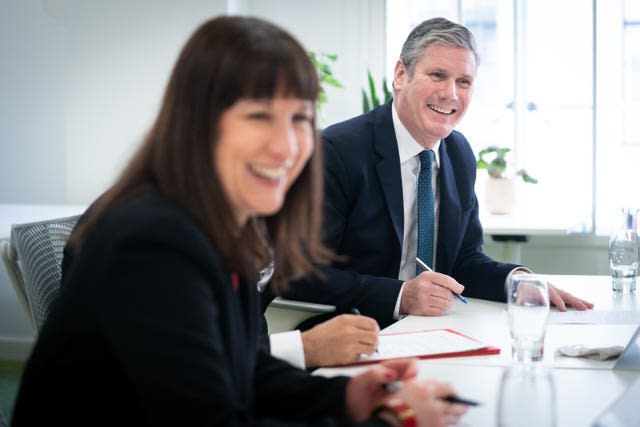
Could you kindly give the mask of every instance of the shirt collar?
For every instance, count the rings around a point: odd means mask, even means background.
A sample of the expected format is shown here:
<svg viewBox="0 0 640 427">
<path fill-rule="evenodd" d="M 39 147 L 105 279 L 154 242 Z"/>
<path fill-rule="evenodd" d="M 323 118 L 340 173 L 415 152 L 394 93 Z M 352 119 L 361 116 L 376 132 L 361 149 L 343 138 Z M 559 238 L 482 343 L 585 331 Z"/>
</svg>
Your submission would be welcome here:
<svg viewBox="0 0 640 427">
<path fill-rule="evenodd" d="M 395 133 L 397 141 L 400 160 L 401 164 L 410 159 L 418 155 L 424 149 L 410 134 L 400 120 L 394 104 L 392 102 L 392 116 Z M 439 165 L 439 149 L 442 141 L 438 141 L 432 149 L 434 152 L 434 160 L 437 168 Z"/>
</svg>

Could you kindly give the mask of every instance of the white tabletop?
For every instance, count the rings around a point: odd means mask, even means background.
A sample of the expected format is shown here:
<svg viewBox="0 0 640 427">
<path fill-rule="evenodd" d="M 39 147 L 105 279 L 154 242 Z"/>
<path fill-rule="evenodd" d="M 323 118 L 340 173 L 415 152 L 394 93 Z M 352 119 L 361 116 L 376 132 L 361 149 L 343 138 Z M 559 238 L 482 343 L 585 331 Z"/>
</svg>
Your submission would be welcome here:
<svg viewBox="0 0 640 427">
<path fill-rule="evenodd" d="M 638 309 L 640 305 L 640 295 L 613 295 L 609 276 L 546 276 L 552 283 L 596 304 L 594 310 L 584 317 L 575 312 L 554 314 L 548 324 L 545 339 L 545 352 L 543 364 L 551 369 L 556 387 L 558 406 L 558 426 L 587 426 L 621 394 L 635 379 L 640 377 L 640 371 L 615 371 L 611 369 L 614 362 L 562 357 L 555 357 L 556 348 L 563 345 L 582 344 L 589 346 L 626 345 L 638 324 Z M 451 383 L 461 396 L 484 402 L 482 406 L 469 409 L 460 426 L 494 426 L 496 421 L 496 405 L 500 378 L 504 369 L 511 364 L 511 346 L 507 325 L 505 304 L 469 298 L 467 306 L 455 300 L 450 311 L 440 317 L 408 316 L 387 328 L 382 332 L 400 332 L 439 328 L 451 328 L 501 349 L 502 354 L 442 359 L 420 360 L 420 377 L 438 379 Z M 330 376 L 341 374 L 353 375 L 364 367 L 347 368 L 325 368 L 317 370 L 315 374 Z M 588 323 L 603 321 L 598 324 Z"/>
</svg>

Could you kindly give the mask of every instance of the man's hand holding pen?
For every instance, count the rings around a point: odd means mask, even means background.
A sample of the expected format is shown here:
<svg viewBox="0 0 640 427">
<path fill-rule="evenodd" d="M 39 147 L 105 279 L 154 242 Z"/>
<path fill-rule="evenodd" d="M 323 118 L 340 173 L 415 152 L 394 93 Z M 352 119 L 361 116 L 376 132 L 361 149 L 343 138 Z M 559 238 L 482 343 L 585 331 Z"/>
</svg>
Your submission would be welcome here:
<svg viewBox="0 0 640 427">
<path fill-rule="evenodd" d="M 461 294 L 465 287 L 449 276 L 441 273 L 430 271 L 424 271 L 412 279 L 406 281 L 402 291 L 402 295 L 400 305 L 400 314 L 408 314 L 426 316 L 441 316 L 450 308 L 454 297 L 452 293 Z"/>
</svg>

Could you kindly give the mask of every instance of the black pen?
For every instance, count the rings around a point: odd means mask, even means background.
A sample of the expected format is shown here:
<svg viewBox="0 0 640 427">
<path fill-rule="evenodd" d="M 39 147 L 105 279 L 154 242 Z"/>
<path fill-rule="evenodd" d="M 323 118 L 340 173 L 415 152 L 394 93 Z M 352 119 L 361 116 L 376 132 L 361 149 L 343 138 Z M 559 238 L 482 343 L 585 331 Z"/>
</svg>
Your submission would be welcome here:
<svg viewBox="0 0 640 427">
<path fill-rule="evenodd" d="M 481 403 L 467 399 L 461 398 L 455 395 L 450 395 L 441 399 L 450 403 L 457 404 L 461 404 L 467 406 L 477 406 Z M 389 393 L 393 393 L 399 391 L 403 386 L 402 381 L 393 381 L 395 382 L 385 383 L 382 385 L 385 391 Z"/>
<path fill-rule="evenodd" d="M 461 404 L 467 406 L 479 406 L 480 404 L 479 402 L 470 400 L 468 399 L 461 398 L 455 395 L 449 395 L 442 399 L 450 403 L 457 404 Z"/>
<path fill-rule="evenodd" d="M 427 271 L 433 271 L 425 262 L 420 259 L 421 258 L 416 257 L 416 263 L 423 269 Z M 463 303 L 466 304 L 468 303 L 466 299 L 461 295 L 452 291 L 451 291 L 453 295 Z"/>
</svg>

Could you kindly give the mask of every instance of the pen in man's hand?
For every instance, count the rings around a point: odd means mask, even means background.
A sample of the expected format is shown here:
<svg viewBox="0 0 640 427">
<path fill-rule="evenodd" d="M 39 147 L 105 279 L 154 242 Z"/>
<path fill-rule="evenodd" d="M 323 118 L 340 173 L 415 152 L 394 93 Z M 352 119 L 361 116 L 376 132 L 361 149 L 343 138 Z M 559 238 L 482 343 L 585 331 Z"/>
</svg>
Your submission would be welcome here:
<svg viewBox="0 0 640 427">
<path fill-rule="evenodd" d="M 461 398 L 455 395 L 449 395 L 441 399 L 451 403 L 456 404 L 460 404 L 468 406 L 477 406 L 481 403 L 467 399 Z M 395 382 L 385 383 L 382 385 L 385 391 L 389 393 L 393 393 L 399 391 L 403 386 L 402 381 L 393 381 Z"/>
<path fill-rule="evenodd" d="M 421 258 L 416 257 L 416 262 L 420 267 L 426 271 L 433 271 L 425 262 L 420 259 Z M 453 295 L 463 303 L 466 304 L 468 303 L 466 299 L 461 295 L 452 291 L 451 291 Z"/>
</svg>

